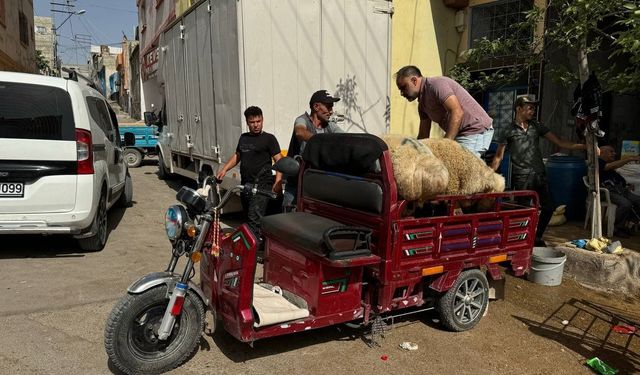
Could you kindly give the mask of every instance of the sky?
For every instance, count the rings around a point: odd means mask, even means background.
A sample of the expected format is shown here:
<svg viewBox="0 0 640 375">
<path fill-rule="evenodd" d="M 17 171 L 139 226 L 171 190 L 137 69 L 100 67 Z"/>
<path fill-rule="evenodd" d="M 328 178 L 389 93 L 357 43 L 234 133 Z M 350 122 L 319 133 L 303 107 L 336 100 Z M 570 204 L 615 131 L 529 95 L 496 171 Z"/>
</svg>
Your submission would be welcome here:
<svg viewBox="0 0 640 375">
<path fill-rule="evenodd" d="M 85 10 L 84 14 L 71 16 L 57 32 L 58 36 L 58 53 L 64 64 L 85 64 L 89 58 L 89 41 L 94 45 L 110 45 L 120 48 L 124 33 L 128 39 L 133 39 L 135 27 L 138 21 L 136 4 L 136 0 L 34 0 L 34 16 L 54 16 L 54 26 L 58 26 L 67 18 L 68 14 L 55 12 L 51 12 L 51 8 L 61 10 L 72 9 L 76 11 Z M 58 4 L 65 4 L 69 3 L 76 6 L 73 8 L 66 8 L 61 5 L 51 5 L 51 2 Z"/>
</svg>

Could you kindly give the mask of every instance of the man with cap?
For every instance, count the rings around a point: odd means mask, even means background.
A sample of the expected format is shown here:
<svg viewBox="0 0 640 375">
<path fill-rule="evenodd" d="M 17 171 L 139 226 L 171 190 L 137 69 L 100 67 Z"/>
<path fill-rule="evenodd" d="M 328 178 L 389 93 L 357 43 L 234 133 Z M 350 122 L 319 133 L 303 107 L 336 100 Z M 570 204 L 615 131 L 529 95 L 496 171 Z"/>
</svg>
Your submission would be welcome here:
<svg viewBox="0 0 640 375">
<path fill-rule="evenodd" d="M 409 101 L 418 100 L 418 109 L 420 120 L 418 139 L 429 138 L 432 121 L 436 121 L 445 133 L 445 137 L 454 140 L 469 150 L 480 158 L 489 148 L 494 131 L 492 125 L 493 121 L 476 100 L 458 83 L 447 77 L 423 77 L 419 69 L 415 66 L 410 65 L 402 68 L 396 73 L 396 83 L 401 95 Z"/>
<path fill-rule="evenodd" d="M 333 105 L 341 99 L 334 97 L 326 90 L 319 90 L 312 94 L 309 102 L 310 112 L 306 112 L 296 118 L 294 122 L 294 127 L 287 153 L 287 156 L 294 157 L 303 153 L 306 144 L 309 139 L 316 134 L 325 133 L 339 133 L 343 132 L 331 118 L 333 111 Z M 283 201 L 283 206 L 287 211 L 295 202 L 297 190 L 297 176 L 291 176 L 287 179 Z"/>
<path fill-rule="evenodd" d="M 514 121 L 505 128 L 499 130 L 493 141 L 499 144 L 491 166 L 496 171 L 504 156 L 505 148 L 510 150 L 512 168 L 511 179 L 513 190 L 533 190 L 538 193 L 541 209 L 536 235 L 535 246 L 545 246 L 542 236 L 553 214 L 554 208 L 549 192 L 543 160 L 539 145 L 539 138 L 543 137 L 562 148 L 572 150 L 586 150 L 586 145 L 578 143 L 574 143 L 560 139 L 545 126 L 534 120 L 535 113 L 538 103 L 532 95 L 519 95 L 514 102 L 515 116 Z"/>
</svg>

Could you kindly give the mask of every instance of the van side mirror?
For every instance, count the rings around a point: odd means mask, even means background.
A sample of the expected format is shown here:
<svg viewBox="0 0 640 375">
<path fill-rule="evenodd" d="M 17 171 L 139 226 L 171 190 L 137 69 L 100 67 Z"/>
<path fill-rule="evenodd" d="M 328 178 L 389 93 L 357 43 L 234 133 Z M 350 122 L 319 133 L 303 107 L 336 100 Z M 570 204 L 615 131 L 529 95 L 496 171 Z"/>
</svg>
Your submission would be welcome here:
<svg viewBox="0 0 640 375">
<path fill-rule="evenodd" d="M 124 135 L 124 142 L 125 146 L 133 146 L 135 143 L 135 137 L 134 133 L 130 132 L 125 132 Z"/>
<path fill-rule="evenodd" d="M 291 176 L 297 175 L 300 167 L 298 161 L 291 157 L 283 157 L 274 164 L 273 169 L 286 175 Z"/>
<path fill-rule="evenodd" d="M 158 119 L 154 112 L 144 112 L 143 117 L 144 115 L 144 121 L 146 126 L 156 125 L 156 123 L 158 120 Z"/>
</svg>

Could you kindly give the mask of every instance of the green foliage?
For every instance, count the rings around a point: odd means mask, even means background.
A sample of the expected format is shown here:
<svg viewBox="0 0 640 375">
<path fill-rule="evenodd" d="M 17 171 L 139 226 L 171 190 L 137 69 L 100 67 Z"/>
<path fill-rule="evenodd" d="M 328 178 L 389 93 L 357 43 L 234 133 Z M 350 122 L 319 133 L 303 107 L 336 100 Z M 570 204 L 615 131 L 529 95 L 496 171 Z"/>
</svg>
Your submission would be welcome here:
<svg viewBox="0 0 640 375">
<path fill-rule="evenodd" d="M 492 40 L 483 39 L 475 41 L 474 46 L 463 55 L 464 62 L 456 65 L 450 72 L 450 76 L 460 82 L 468 89 L 482 89 L 510 84 L 518 80 L 524 72 L 548 58 L 553 53 L 562 52 L 571 58 L 575 56 L 574 63 L 567 66 L 547 64 L 547 69 L 551 74 L 555 82 L 565 85 L 573 84 L 578 80 L 576 64 L 579 49 L 583 50 L 588 56 L 593 54 L 606 55 L 607 64 L 598 68 L 599 79 L 606 89 L 622 92 L 640 91 L 640 0 L 549 0 L 547 9 L 535 7 L 525 14 L 524 21 L 512 26 L 513 33 L 509 37 Z M 472 79 L 472 72 L 486 69 L 491 66 L 502 66 L 494 61 L 509 61 L 502 67 L 492 70 L 490 74 L 474 74 Z M 547 17 L 545 31 L 539 34 L 533 32 Z M 521 42 L 523 33 L 530 33 L 531 37 L 526 43 Z"/>
<path fill-rule="evenodd" d="M 49 61 L 45 58 L 41 50 L 36 50 L 36 65 L 39 71 L 44 72 L 50 71 L 51 69 L 49 65 Z"/>
</svg>

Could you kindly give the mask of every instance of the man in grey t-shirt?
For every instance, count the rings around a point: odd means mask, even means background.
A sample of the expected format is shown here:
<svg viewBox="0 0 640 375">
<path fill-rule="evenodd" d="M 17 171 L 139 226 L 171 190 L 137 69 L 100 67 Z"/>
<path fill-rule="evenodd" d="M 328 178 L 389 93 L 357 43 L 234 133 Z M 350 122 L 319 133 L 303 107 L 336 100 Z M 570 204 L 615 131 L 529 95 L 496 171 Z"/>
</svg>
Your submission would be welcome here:
<svg viewBox="0 0 640 375">
<path fill-rule="evenodd" d="M 295 119 L 294 124 L 294 128 L 287 153 L 287 156 L 294 157 L 302 154 L 308 140 L 315 134 L 328 133 L 339 133 L 344 132 L 330 119 L 333 113 L 333 105 L 341 99 L 334 97 L 326 90 L 319 90 L 312 95 L 309 103 L 310 107 L 310 112 L 306 112 Z M 283 207 L 287 210 L 294 204 L 297 192 L 297 176 L 290 176 L 287 180 L 283 201 Z"/>
<path fill-rule="evenodd" d="M 447 77 L 423 77 L 417 67 L 409 65 L 402 68 L 396 73 L 396 84 L 402 95 L 410 102 L 418 99 L 419 105 L 420 124 L 418 139 L 428 138 L 430 133 L 432 121 L 437 122 L 445 132 L 445 137 L 456 141 L 479 157 L 487 151 L 493 136 L 492 120 L 476 100 L 458 83 Z"/>
</svg>

